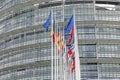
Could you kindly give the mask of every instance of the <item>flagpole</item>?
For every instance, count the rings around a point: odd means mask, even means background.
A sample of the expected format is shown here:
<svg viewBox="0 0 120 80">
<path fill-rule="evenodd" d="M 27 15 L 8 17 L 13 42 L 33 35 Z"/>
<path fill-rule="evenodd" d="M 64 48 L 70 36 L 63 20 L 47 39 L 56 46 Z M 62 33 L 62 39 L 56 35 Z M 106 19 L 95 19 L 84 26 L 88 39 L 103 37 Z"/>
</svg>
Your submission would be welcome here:
<svg viewBox="0 0 120 80">
<path fill-rule="evenodd" d="M 75 20 L 75 7 L 73 7 L 73 11 L 74 19 L 74 33 L 75 39 L 74 37 L 75 41 L 74 45 L 75 43 L 75 80 L 81 80 L 80 67 L 80 60 L 79 56 L 78 45 L 77 32 Z"/>
<path fill-rule="evenodd" d="M 63 35 L 64 37 L 64 12 L 65 0 L 62 0 L 62 10 L 63 8 L 62 12 L 63 10 L 62 14 L 63 22 L 62 23 Z M 65 67 L 66 67 L 64 63 L 64 58 L 61 59 L 63 59 L 62 64 L 63 71 L 62 69 L 63 73 L 63 76 L 64 74 L 63 79 L 66 80 L 66 74 Z M 66 43 L 64 43 L 65 47 L 65 51 L 63 55 L 64 55 L 65 55 L 66 51 Z M 66 56 L 62 56 L 64 57 Z"/>
<path fill-rule="evenodd" d="M 56 77 L 57 79 L 55 80 L 58 80 L 58 62 L 59 64 L 58 57 L 58 53 L 59 55 L 58 50 L 57 48 L 56 56 L 57 60 L 56 58 L 56 66 L 57 70 L 56 73 Z M 57 22 L 56 26 L 58 27 L 59 30 L 58 24 L 56 19 L 56 24 Z M 58 36 L 57 35 L 57 37 L 58 37 Z M 57 44 L 58 44 L 58 43 L 57 42 Z"/>
<path fill-rule="evenodd" d="M 54 45 L 52 39 L 51 42 L 51 80 L 54 80 L 53 76 L 54 74 L 54 67 L 53 69 L 54 65 L 54 61 L 53 63 L 54 59 Z M 51 29 L 53 26 L 53 11 L 51 7 L 51 6 L 50 4 L 50 9 L 52 14 L 52 18 Z M 51 0 L 51 1 L 52 1 L 53 0 Z M 52 29 L 51 30 L 52 32 Z"/>
<path fill-rule="evenodd" d="M 55 60 L 54 55 L 54 44 L 52 39 L 53 35 L 53 9 L 51 7 L 51 2 L 50 5 L 50 12 L 49 16 L 45 22 L 45 24 L 44 22 L 42 26 L 46 29 L 46 31 L 47 33 L 50 25 L 51 27 L 51 80 L 54 80 L 54 76 L 53 78 L 54 74 L 54 58 Z M 52 3 L 52 0 L 51 1 Z M 55 80 L 56 80 L 56 79 L 55 78 Z"/>
<path fill-rule="evenodd" d="M 53 70 L 53 62 L 54 56 L 53 58 L 54 51 L 54 47 L 52 39 L 51 42 L 51 80 L 55 80 L 53 78 L 53 73 L 54 75 Z M 52 23 L 51 28 L 53 27 L 53 10 L 51 11 L 52 13 Z M 51 29 L 51 30 L 52 30 L 53 29 Z"/>
<path fill-rule="evenodd" d="M 55 55 L 54 53 L 55 57 L 55 80 L 57 80 L 57 56 L 56 53 L 57 55 L 57 51 L 56 47 L 57 49 L 56 44 L 55 47 Z M 56 40 L 56 28 L 57 30 L 56 26 L 57 28 L 56 23 L 56 15 L 55 17 L 55 44 L 57 43 Z"/>
</svg>

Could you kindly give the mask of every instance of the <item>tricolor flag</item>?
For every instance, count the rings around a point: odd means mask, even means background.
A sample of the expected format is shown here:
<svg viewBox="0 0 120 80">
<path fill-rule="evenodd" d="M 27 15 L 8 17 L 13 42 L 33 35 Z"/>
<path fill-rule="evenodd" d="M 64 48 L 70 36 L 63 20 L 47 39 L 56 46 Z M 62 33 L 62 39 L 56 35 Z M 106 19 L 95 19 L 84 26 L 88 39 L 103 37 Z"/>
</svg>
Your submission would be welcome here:
<svg viewBox="0 0 120 80">
<path fill-rule="evenodd" d="M 60 32 L 58 26 L 56 28 L 55 36 L 56 34 L 55 39 L 55 43 L 57 47 L 57 53 L 60 54 L 61 52 L 61 44 L 60 35 L 61 37 Z"/>
<path fill-rule="evenodd" d="M 64 55 L 65 51 L 65 41 L 63 36 L 62 38 L 61 45 L 61 49 L 62 57 Z"/>
<path fill-rule="evenodd" d="M 52 13 L 51 10 L 48 18 L 44 24 L 42 25 L 45 29 L 47 33 L 48 29 L 52 22 Z"/>
<path fill-rule="evenodd" d="M 51 38 L 53 43 L 55 43 L 55 19 L 53 22 L 53 26 L 51 28 Z"/>
</svg>

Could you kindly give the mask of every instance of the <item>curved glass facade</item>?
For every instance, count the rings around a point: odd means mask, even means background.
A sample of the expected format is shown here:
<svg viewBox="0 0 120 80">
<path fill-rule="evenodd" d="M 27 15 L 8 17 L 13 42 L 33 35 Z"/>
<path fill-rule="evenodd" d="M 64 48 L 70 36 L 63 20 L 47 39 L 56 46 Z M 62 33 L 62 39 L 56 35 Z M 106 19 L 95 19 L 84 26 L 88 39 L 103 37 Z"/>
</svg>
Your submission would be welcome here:
<svg viewBox="0 0 120 80">
<path fill-rule="evenodd" d="M 73 12 L 73 9 L 75 9 L 75 20 L 77 29 L 78 43 L 80 58 L 81 78 L 84 80 L 119 80 L 120 78 L 120 22 L 119 24 L 120 18 L 120 1 L 116 0 L 112 1 L 113 0 L 76 0 L 70 1 L 72 0 L 66 0 L 64 8 L 64 14 L 63 13 L 63 6 L 61 1 L 49 0 L 38 0 L 40 1 L 34 0 L 1 0 L 0 7 L 0 80 L 51 80 L 51 47 L 50 30 L 46 33 L 41 25 L 44 23 L 48 16 L 51 8 L 53 9 L 53 13 L 55 17 L 57 25 L 61 27 L 63 26 L 63 21 L 67 23 L 69 19 Z M 63 15 L 64 15 L 64 19 L 63 20 Z M 46 2 L 43 1 L 48 1 Z"/>
</svg>

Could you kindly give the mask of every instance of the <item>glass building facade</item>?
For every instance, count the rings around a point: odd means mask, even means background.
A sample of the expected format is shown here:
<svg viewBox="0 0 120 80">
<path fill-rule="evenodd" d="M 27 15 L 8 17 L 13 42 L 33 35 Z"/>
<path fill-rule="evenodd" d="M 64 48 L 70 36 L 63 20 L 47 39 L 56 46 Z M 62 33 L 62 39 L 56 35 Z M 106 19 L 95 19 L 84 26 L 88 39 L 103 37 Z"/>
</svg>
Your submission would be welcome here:
<svg viewBox="0 0 120 80">
<path fill-rule="evenodd" d="M 78 43 L 80 63 L 81 76 L 82 80 L 119 80 L 120 78 L 120 1 L 118 0 L 66 0 L 65 2 L 64 9 L 63 8 L 62 1 L 58 0 L 0 0 L 0 80 L 51 80 L 51 45 L 50 30 L 46 33 L 45 31 L 41 25 L 44 23 L 48 16 L 51 9 L 53 9 L 53 13 L 55 17 L 57 25 L 61 27 L 62 27 L 63 21 L 65 25 L 66 24 L 73 13 L 73 8 L 75 11 L 75 20 L 77 29 Z M 64 10 L 64 14 L 63 13 Z M 63 18 L 64 15 L 64 19 Z"/>
</svg>

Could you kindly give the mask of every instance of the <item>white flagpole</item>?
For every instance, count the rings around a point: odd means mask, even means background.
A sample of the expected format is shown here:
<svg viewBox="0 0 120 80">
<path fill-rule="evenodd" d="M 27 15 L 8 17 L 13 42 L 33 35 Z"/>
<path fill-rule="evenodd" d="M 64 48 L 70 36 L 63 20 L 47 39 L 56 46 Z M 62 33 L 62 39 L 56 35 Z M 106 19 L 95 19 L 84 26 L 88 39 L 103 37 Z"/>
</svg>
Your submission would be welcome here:
<svg viewBox="0 0 120 80">
<path fill-rule="evenodd" d="M 55 80 L 57 80 L 57 57 L 56 53 L 57 55 L 56 44 L 55 46 L 55 51 L 54 49 L 55 55 L 54 53 L 55 57 L 55 61 L 54 59 L 55 66 L 54 68 L 55 70 L 55 76 L 54 74 Z M 55 45 L 56 43 L 56 26 L 57 28 L 56 23 L 56 15 L 55 18 Z"/>
<path fill-rule="evenodd" d="M 58 48 L 56 51 L 56 59 L 57 57 L 56 62 L 56 66 L 57 70 L 56 73 L 56 77 L 57 79 L 55 80 L 58 80 L 58 74 L 59 76 L 58 71 L 58 62 L 59 64 L 58 55 Z M 57 22 L 56 26 L 57 24 L 57 26 L 59 30 L 58 24 Z M 57 37 L 58 37 L 58 36 L 57 35 Z M 58 44 L 58 43 L 57 42 L 57 44 Z"/>
<path fill-rule="evenodd" d="M 75 80 L 81 80 L 80 67 L 80 60 L 79 56 L 78 45 L 77 32 L 75 21 L 75 7 L 73 8 L 74 22 L 74 33 L 75 39 L 74 37 L 75 41 L 74 43 L 75 45 Z"/>
<path fill-rule="evenodd" d="M 51 80 L 55 80 L 54 77 L 54 58 L 55 60 L 54 55 L 54 44 L 51 38 Z M 53 21 L 53 10 L 51 6 L 50 4 L 50 7 L 52 18 L 51 27 L 51 31 L 54 25 L 52 24 L 54 24 Z M 51 1 L 52 3 L 52 0 Z"/>
<path fill-rule="evenodd" d="M 51 42 L 51 80 L 55 80 L 53 78 L 53 73 L 54 75 L 53 70 L 53 62 L 54 56 L 53 58 L 54 51 L 54 47 L 52 39 Z M 53 11 L 51 11 L 52 15 L 52 21 L 51 28 L 53 27 Z M 53 29 L 51 29 L 51 30 L 52 30 Z"/>
<path fill-rule="evenodd" d="M 64 21 L 64 10 L 65 0 L 62 0 L 62 4 L 63 8 L 62 6 L 63 10 L 62 14 L 63 16 L 62 15 L 63 18 L 63 23 Z M 64 31 L 64 28 L 63 29 Z M 63 31 L 63 33 L 64 33 L 64 32 Z"/>
<path fill-rule="evenodd" d="M 63 22 L 62 24 L 63 30 L 63 37 L 64 35 L 64 12 L 65 0 L 62 0 L 62 7 L 63 11 L 62 9 L 63 13 L 62 11 Z M 63 71 L 62 69 L 63 73 L 63 76 L 64 74 L 63 79 L 66 80 L 66 72 L 65 67 L 66 67 L 64 62 L 64 58 L 62 58 L 63 60 L 62 65 Z M 65 57 L 64 54 L 65 56 L 66 50 L 66 43 L 64 43 L 65 47 L 65 51 L 63 55 L 63 57 Z"/>
</svg>

